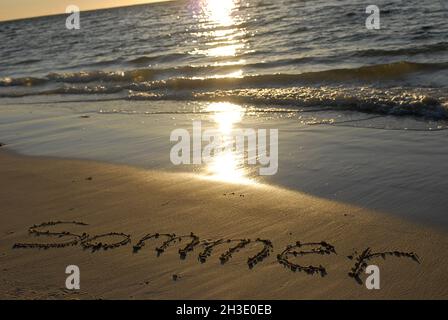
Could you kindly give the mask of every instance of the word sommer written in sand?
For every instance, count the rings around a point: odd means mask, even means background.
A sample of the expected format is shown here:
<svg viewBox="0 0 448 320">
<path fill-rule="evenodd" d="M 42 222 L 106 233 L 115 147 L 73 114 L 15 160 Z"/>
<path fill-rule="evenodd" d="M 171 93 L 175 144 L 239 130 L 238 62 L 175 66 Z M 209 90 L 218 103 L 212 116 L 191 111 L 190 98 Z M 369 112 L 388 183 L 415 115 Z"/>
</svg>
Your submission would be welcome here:
<svg viewBox="0 0 448 320">
<path fill-rule="evenodd" d="M 205 263 L 217 246 L 226 246 L 227 250 L 218 257 L 222 265 L 227 263 L 233 255 L 245 248 L 250 244 L 260 245 L 261 250 L 254 255 L 247 258 L 247 264 L 250 270 L 267 258 L 273 251 L 273 243 L 268 239 L 228 239 L 202 240 L 193 233 L 179 236 L 173 233 L 151 233 L 142 237 L 133 247 L 134 254 L 138 252 L 151 240 L 164 239 L 161 245 L 155 248 L 158 257 L 175 244 L 185 243 L 178 250 L 181 259 L 185 259 L 188 253 L 192 252 L 197 247 L 201 247 L 202 251 L 198 255 L 199 262 Z M 124 233 L 113 232 L 92 236 L 86 233 L 78 234 L 68 231 L 50 231 L 49 228 L 59 225 L 65 225 L 88 226 L 85 222 L 69 221 L 52 221 L 30 226 L 29 231 L 30 235 L 41 236 L 58 237 L 64 241 L 45 243 L 16 243 L 12 248 L 36 248 L 41 249 L 60 248 L 78 245 L 85 249 L 89 249 L 93 251 L 114 249 L 131 243 L 131 236 Z M 298 241 L 285 247 L 276 257 L 278 263 L 294 272 L 304 272 L 310 275 L 319 274 L 323 277 L 327 275 L 326 268 L 321 265 L 316 266 L 293 263 L 290 258 L 307 256 L 312 254 L 323 255 L 337 255 L 336 251 L 334 246 L 324 241 L 316 242 L 302 242 Z M 388 256 L 402 257 L 409 258 L 419 263 L 419 257 L 413 252 L 390 251 L 382 252 L 373 252 L 371 248 L 367 248 L 359 254 L 356 252 L 346 258 L 354 261 L 354 265 L 348 273 L 348 276 L 354 279 L 360 284 L 362 284 L 361 276 L 367 267 L 370 260 L 380 257 L 384 259 Z"/>
</svg>

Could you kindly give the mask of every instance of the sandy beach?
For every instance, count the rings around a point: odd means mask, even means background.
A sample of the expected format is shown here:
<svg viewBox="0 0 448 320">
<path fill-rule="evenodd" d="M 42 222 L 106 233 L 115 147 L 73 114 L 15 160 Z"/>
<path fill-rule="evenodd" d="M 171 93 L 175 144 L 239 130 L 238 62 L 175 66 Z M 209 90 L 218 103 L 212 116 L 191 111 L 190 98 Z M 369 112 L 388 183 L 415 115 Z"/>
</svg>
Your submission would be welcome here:
<svg viewBox="0 0 448 320">
<path fill-rule="evenodd" d="M 428 299 L 446 299 L 448 295 L 446 271 L 448 239 L 445 234 L 376 212 L 266 185 L 246 186 L 203 180 L 189 174 L 159 172 L 96 162 L 21 156 L 1 148 L 0 159 L 2 222 L 0 228 L 1 271 L 0 294 L 1 299 L 211 299 Z M 28 227 L 51 221 L 78 221 L 89 225 L 64 224 L 38 228 L 55 232 L 86 233 L 92 237 L 112 232 L 129 235 L 130 242 L 114 248 L 94 250 L 77 245 L 60 248 L 13 248 L 14 244 L 67 242 L 73 238 L 28 235 Z M 385 260 L 377 257 L 370 261 L 381 269 L 381 290 L 368 290 L 348 275 L 357 260 L 347 258 L 356 251 L 360 254 L 368 247 L 372 253 L 391 252 L 416 253 L 419 263 L 406 256 L 387 255 Z M 323 243 L 334 247 L 335 252 L 319 255 L 288 256 L 288 260 L 294 265 L 324 267 L 327 275 L 294 272 L 280 264 L 278 255 L 299 240 L 303 246 L 294 250 L 323 249 L 320 244 L 306 247 L 306 243 Z M 200 240 L 182 260 L 178 251 L 190 243 L 192 238 L 186 237 L 179 243 L 168 246 L 163 254 L 157 256 L 155 249 L 163 243 L 163 238 L 149 240 L 136 252 L 132 249 L 145 235 L 154 233 L 184 235 L 195 234 Z M 197 258 L 205 249 L 204 242 L 221 239 L 252 239 L 251 243 L 234 255 L 222 265 L 219 258 L 238 242 L 216 246 L 203 264 Z M 73 264 L 78 265 L 81 273 L 81 291 L 68 291 L 65 287 L 65 267 Z M 269 255 L 250 269 L 247 260 L 265 248 L 269 249 Z M 110 234 L 90 243 L 113 244 L 129 238 Z M 272 249 L 259 242 L 257 238 L 271 241 Z M 363 282 L 367 276 L 362 272 L 360 276 Z"/>
<path fill-rule="evenodd" d="M 0 11 L 0 300 L 130 299 L 135 300 L 203 300 L 204 308 L 215 299 L 255 300 L 315 300 L 448 299 L 448 151 L 448 37 L 447 8 L 441 1 L 423 0 L 391 1 L 369 4 L 361 0 L 328 1 L 260 0 L 166 0 L 63 1 L 1 0 Z M 294 302 L 281 311 L 302 312 L 300 302 Z M 147 310 L 169 312 L 171 308 L 144 305 Z"/>
</svg>

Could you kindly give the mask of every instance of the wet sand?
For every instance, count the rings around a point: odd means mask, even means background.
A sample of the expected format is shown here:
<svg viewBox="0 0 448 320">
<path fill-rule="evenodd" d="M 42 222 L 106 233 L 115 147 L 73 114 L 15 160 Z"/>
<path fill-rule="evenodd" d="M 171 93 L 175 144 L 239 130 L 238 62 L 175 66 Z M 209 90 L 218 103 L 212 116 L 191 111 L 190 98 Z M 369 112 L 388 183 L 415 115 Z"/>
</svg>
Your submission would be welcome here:
<svg viewBox="0 0 448 320">
<path fill-rule="evenodd" d="M 281 112 L 254 111 L 252 106 L 245 106 L 223 103 L 157 101 L 149 103 L 145 101 L 117 101 L 62 103 L 37 103 L 40 99 L 46 101 L 48 97 L 35 97 L 31 100 L 0 102 L 0 141 L 7 144 L 8 148 L 25 155 L 89 160 L 128 165 L 145 169 L 224 176 L 229 174 L 310 194 L 319 197 L 383 212 L 448 232 L 448 217 L 446 213 L 446 191 L 448 187 L 448 153 L 444 152 L 448 130 L 437 130 L 437 124 L 407 117 L 382 117 L 347 111 L 335 112 L 285 109 Z M 235 156 L 232 160 L 233 166 L 214 166 L 174 165 L 168 158 L 174 144 L 169 141 L 170 134 L 176 127 L 192 131 L 192 120 L 201 120 L 203 129 L 214 129 L 231 125 L 236 129 L 279 129 L 278 152 L 279 170 L 274 176 L 259 176 L 253 166 L 241 161 Z M 215 161 L 229 163 L 228 159 L 219 158 Z M 221 108 L 222 112 L 209 111 Z"/>
<path fill-rule="evenodd" d="M 446 234 L 377 212 L 267 185 L 243 186 L 199 179 L 191 174 L 158 172 L 96 162 L 21 156 L 7 152 L 3 146 L 0 155 L 0 200 L 2 205 L 0 229 L 0 258 L 2 271 L 0 278 L 0 299 L 108 299 L 112 298 L 135 299 L 225 299 L 379 299 L 448 298 L 448 278 L 446 271 L 448 240 Z M 363 283 L 366 278 L 364 271 L 359 273 L 361 284 L 348 274 L 356 262 L 357 253 L 349 260 L 355 249 L 359 255 L 369 247 L 372 253 L 385 253 L 386 260 L 374 256 L 368 263 L 380 267 L 381 290 L 367 290 Z M 78 292 L 65 289 L 65 268 L 69 265 L 79 265 L 81 276 L 81 288 Z M 59 248 L 12 248 L 16 244 L 69 242 L 75 239 L 80 240 L 76 245 Z M 35 235 L 46 230 L 53 232 L 87 233 L 84 238 Z M 43 222 L 78 221 L 89 225 L 61 224 L 32 228 L 29 235 L 29 227 Z M 161 233 L 159 239 L 148 240 L 134 253 L 133 247 L 147 234 Z M 186 235 L 180 243 L 166 243 L 162 234 Z M 314 249 L 323 254 L 281 254 L 289 244 L 295 245 L 290 251 L 304 252 Z M 227 239 L 252 240 L 239 251 L 230 249 L 242 242 L 237 241 L 226 243 Z M 260 261 L 249 268 L 248 257 Z M 106 246 L 121 241 L 122 245 L 104 250 Z M 210 244 L 220 239 L 225 243 L 210 248 Z M 178 249 L 185 249 L 186 258 L 182 260 Z M 204 240 L 208 240 L 210 256 L 205 251 Z M 413 253 L 418 256 L 419 263 L 412 259 Z M 205 262 L 197 260 L 200 252 Z M 162 248 L 158 257 L 155 247 Z M 91 239 L 104 233 L 108 236 Z M 317 268 L 313 275 L 310 266 Z"/>
</svg>

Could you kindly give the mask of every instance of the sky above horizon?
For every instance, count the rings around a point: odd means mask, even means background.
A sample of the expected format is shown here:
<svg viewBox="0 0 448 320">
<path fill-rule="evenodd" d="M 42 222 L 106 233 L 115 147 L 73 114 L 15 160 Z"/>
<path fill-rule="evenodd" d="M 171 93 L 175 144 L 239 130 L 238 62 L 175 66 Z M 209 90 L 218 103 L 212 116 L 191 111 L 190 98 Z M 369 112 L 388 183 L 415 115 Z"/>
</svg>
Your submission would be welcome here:
<svg viewBox="0 0 448 320">
<path fill-rule="evenodd" d="M 0 0 L 0 21 L 4 21 L 48 15 L 65 13 L 66 7 L 70 5 L 77 5 L 81 11 L 124 6 L 155 2 L 166 1 L 168 0 L 94 0 L 96 1 L 88 0 L 9 0 Z"/>
</svg>

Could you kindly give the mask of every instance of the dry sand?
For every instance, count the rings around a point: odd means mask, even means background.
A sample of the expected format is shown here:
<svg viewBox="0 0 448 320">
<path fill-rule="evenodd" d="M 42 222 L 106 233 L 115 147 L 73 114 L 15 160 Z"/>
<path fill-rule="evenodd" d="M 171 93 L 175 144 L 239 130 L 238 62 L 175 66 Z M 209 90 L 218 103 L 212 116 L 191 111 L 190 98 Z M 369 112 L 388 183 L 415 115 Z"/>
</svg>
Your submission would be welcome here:
<svg viewBox="0 0 448 320">
<path fill-rule="evenodd" d="M 242 186 L 202 180 L 188 174 L 168 173 L 141 170 L 129 167 L 92 162 L 19 156 L 2 150 L 0 154 L 0 199 L 1 203 L 0 244 L 0 299 L 106 299 L 110 298 L 137 299 L 206 299 L 210 298 L 253 299 L 369 299 L 448 298 L 448 278 L 447 274 L 448 238 L 445 234 L 376 212 L 270 186 Z M 264 248 L 260 243 L 253 243 L 233 256 L 228 262 L 222 265 L 218 257 L 232 246 L 224 245 L 216 247 L 205 263 L 198 262 L 198 254 L 205 248 L 200 244 L 181 261 L 178 250 L 188 243 L 187 239 L 176 245 L 171 246 L 158 258 L 154 247 L 162 245 L 162 239 L 149 241 L 139 252 L 133 253 L 133 247 L 144 235 L 155 232 L 188 235 L 192 232 L 202 239 L 269 239 L 273 245 L 272 254 L 250 270 L 246 259 Z M 87 226 L 60 225 L 47 229 L 79 233 L 86 232 L 91 236 L 112 232 L 130 234 L 131 243 L 112 249 L 94 251 L 77 246 L 46 249 L 13 249 L 14 244 L 28 242 L 57 242 L 66 239 L 38 237 L 28 234 L 28 228 L 35 224 L 56 220 L 85 222 Z M 377 257 L 368 263 L 379 265 L 381 272 L 381 290 L 369 290 L 347 275 L 355 262 L 347 258 L 355 250 L 360 252 L 369 247 L 375 252 L 391 251 L 414 252 L 419 255 L 420 264 L 407 257 L 387 256 L 386 260 Z M 291 257 L 289 261 L 304 266 L 324 266 L 327 273 L 325 277 L 292 271 L 279 264 L 277 257 L 287 245 L 297 242 L 327 242 L 335 246 L 336 254 Z M 73 292 L 65 289 L 65 267 L 73 264 L 79 266 L 81 271 L 81 290 Z M 102 242 L 111 243 L 117 240 L 119 236 L 102 238 Z M 300 249 L 318 248 L 314 246 Z"/>
</svg>

